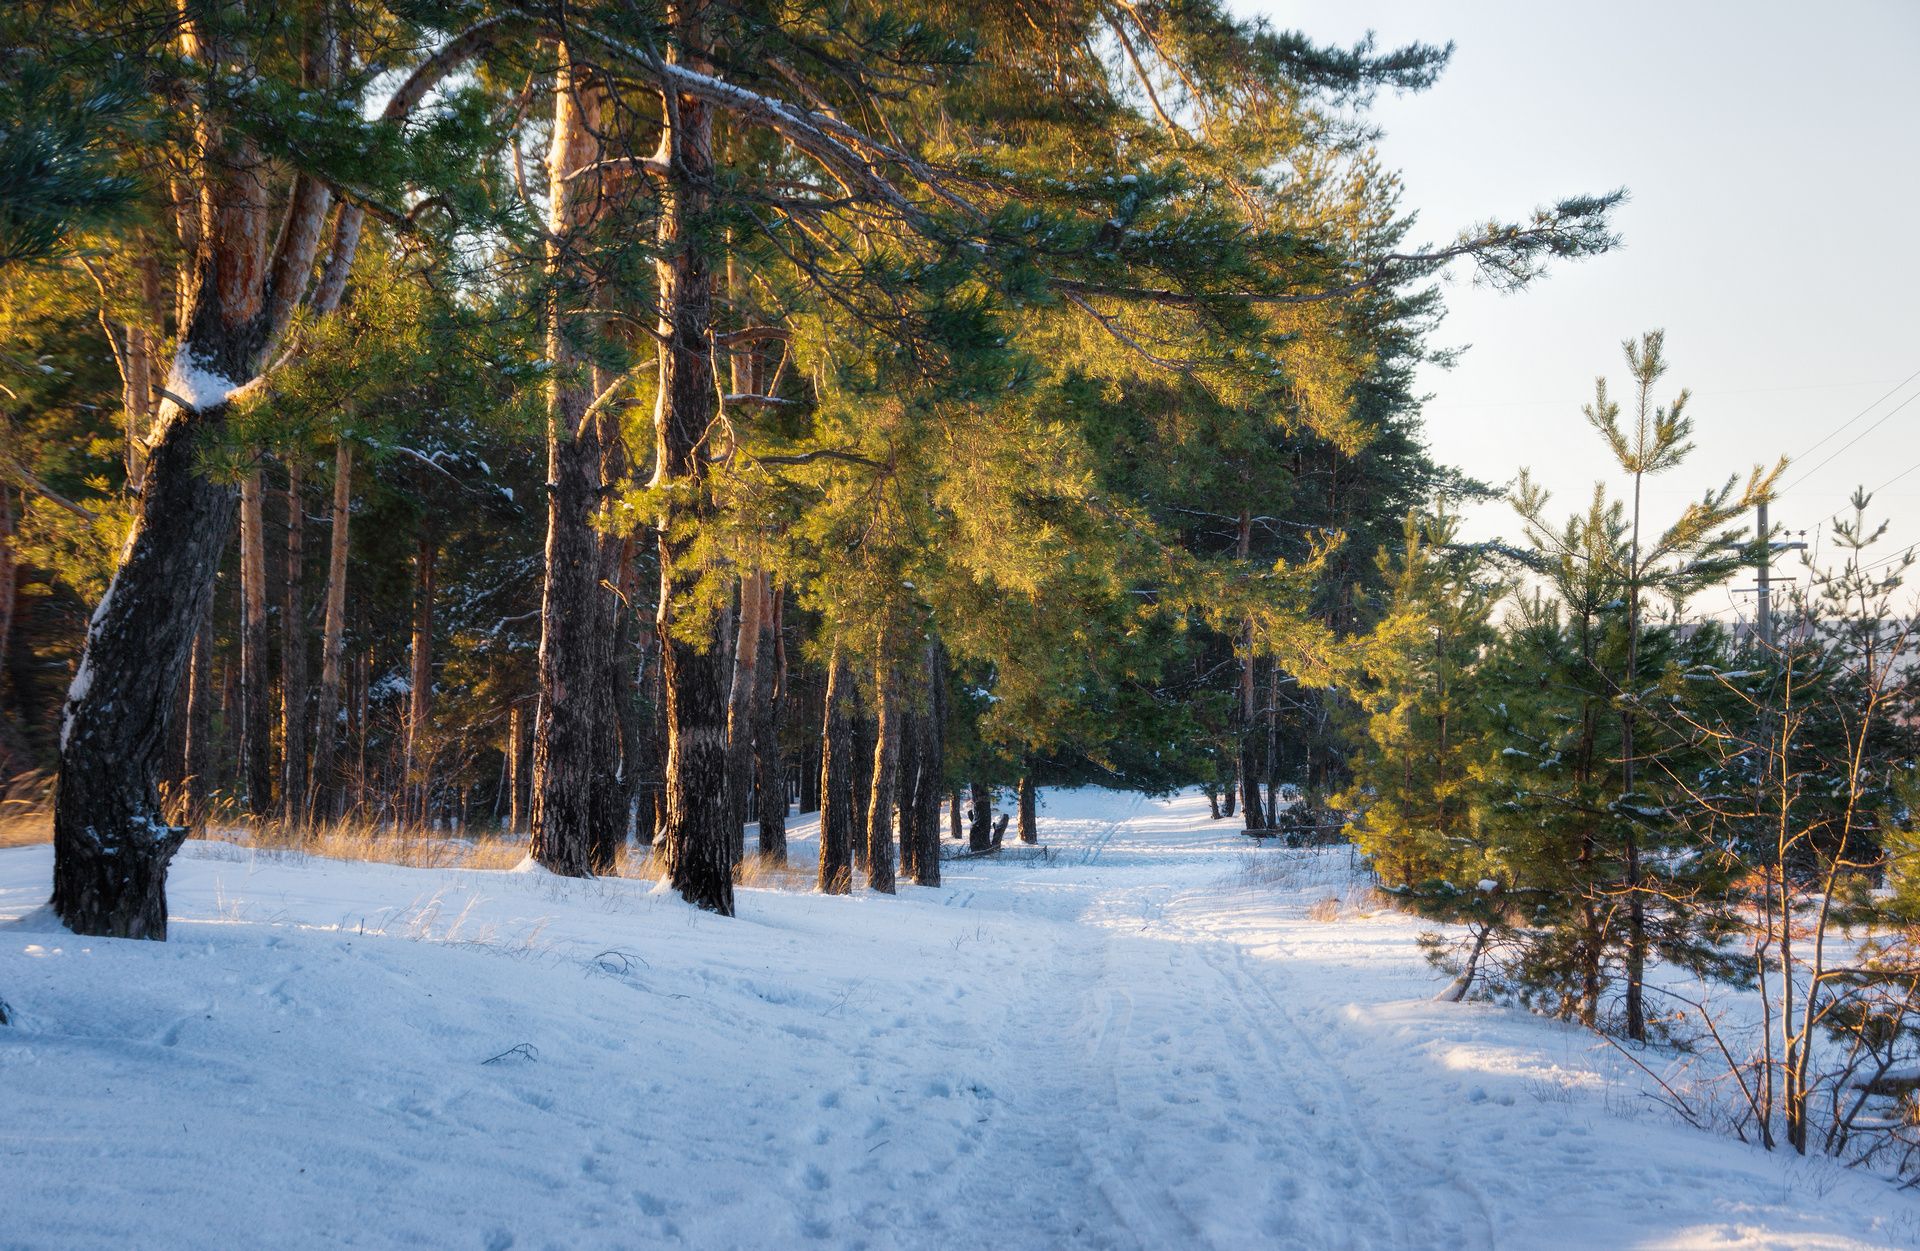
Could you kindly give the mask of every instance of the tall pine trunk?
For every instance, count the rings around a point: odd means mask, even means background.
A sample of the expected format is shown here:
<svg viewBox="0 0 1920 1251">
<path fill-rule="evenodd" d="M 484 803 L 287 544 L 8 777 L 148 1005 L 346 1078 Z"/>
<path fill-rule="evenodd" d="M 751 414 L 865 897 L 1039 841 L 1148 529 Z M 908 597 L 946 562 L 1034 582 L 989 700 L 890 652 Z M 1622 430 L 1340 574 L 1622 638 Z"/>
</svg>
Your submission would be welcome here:
<svg viewBox="0 0 1920 1251">
<path fill-rule="evenodd" d="M 525 752 L 524 707 L 522 703 L 516 702 L 510 705 L 506 746 L 506 785 L 508 792 L 508 811 L 506 821 L 506 834 L 515 835 L 523 832 L 525 817 L 525 786 L 523 773 Z"/>
<path fill-rule="evenodd" d="M 307 673 L 307 638 L 303 583 L 304 571 L 304 506 L 302 497 L 303 475 L 298 453 L 288 461 L 288 479 L 285 498 L 287 521 L 282 671 L 282 815 L 288 823 L 298 825 L 307 818 L 308 778 L 307 735 L 309 691 Z"/>
<path fill-rule="evenodd" d="M 638 585 L 633 558 L 636 541 L 630 536 L 620 541 L 620 557 L 614 583 L 621 593 L 610 596 L 616 620 L 608 686 L 613 698 L 612 722 L 609 735 L 611 751 L 617 753 L 618 769 L 611 791 L 611 819 L 605 834 L 615 847 L 626 845 L 630 827 L 639 827 L 635 797 L 652 766 L 645 713 L 640 697 L 641 672 L 646 663 L 645 648 L 636 646 L 633 606 Z"/>
<path fill-rule="evenodd" d="M 343 816 L 345 791 L 339 760 L 339 719 L 342 678 L 341 663 L 344 635 L 351 516 L 352 444 L 344 437 L 339 440 L 335 454 L 335 475 L 330 516 L 329 558 L 321 657 L 321 676 L 316 695 L 314 756 L 311 774 L 312 812 L 323 820 Z"/>
<path fill-rule="evenodd" d="M 883 642 L 883 656 L 875 674 L 875 736 L 867 824 L 867 883 L 870 889 L 892 894 L 896 888 L 894 833 L 892 811 L 896 798 L 900 724 L 898 683 L 891 658 L 886 655 Z"/>
<path fill-rule="evenodd" d="M 940 845 L 942 784 L 944 779 L 945 725 L 947 712 L 944 650 L 937 638 L 927 641 L 923 661 L 925 673 L 925 703 L 917 720 L 920 731 L 916 754 L 917 774 L 914 789 L 914 827 L 917 845 L 912 871 L 916 885 L 937 887 L 940 883 Z"/>
<path fill-rule="evenodd" d="M 759 855 L 770 864 L 785 865 L 787 858 L 786 823 L 788 793 L 780 740 L 782 714 L 787 696 L 787 665 L 783 626 L 784 590 L 774 586 L 771 579 L 763 578 L 766 602 L 761 619 L 761 632 L 753 718 Z"/>
<path fill-rule="evenodd" d="M 437 553 L 437 541 L 429 530 L 419 536 L 415 560 L 415 578 L 410 650 L 410 686 L 403 769 L 403 800 L 412 819 L 425 823 L 428 818 L 431 784 L 432 661 Z"/>
<path fill-rule="evenodd" d="M 597 590 L 600 612 L 605 616 L 608 644 L 605 649 L 605 677 L 596 687 L 601 746 L 594 763 L 596 777 L 592 808 L 591 867 L 596 874 L 613 873 L 619 851 L 625 845 L 630 815 L 628 778 L 632 768 L 632 748 L 624 731 L 625 708 L 632 703 L 633 666 L 630 601 L 631 542 L 624 538 L 609 534 L 602 536 L 602 578 Z M 624 456 L 603 457 L 603 480 L 613 484 L 624 479 Z"/>
<path fill-rule="evenodd" d="M 196 634 L 192 647 L 188 680 L 186 743 L 184 752 L 185 822 L 189 831 L 204 831 L 208 813 L 213 752 L 211 739 L 214 678 L 213 653 L 213 625 L 210 612 Z"/>
<path fill-rule="evenodd" d="M 8 685 L 14 617 L 16 608 L 18 567 L 15 555 L 15 520 L 12 489 L 0 483 L 0 716 L 8 713 Z"/>
<path fill-rule="evenodd" d="M 821 824 L 818 889 L 829 894 L 851 893 L 855 790 L 853 760 L 855 750 L 850 666 L 837 645 L 829 661 L 826 687 L 821 772 Z"/>
<path fill-rule="evenodd" d="M 727 729 L 729 795 L 734 815 L 729 824 L 730 856 L 736 865 L 744 856 L 744 830 L 753 783 L 754 737 L 753 701 L 758 680 L 766 582 L 765 573 L 756 568 L 738 581 L 739 606 L 734 656 L 728 694 Z"/>
<path fill-rule="evenodd" d="M 922 771 L 920 757 L 923 744 L 925 711 L 921 706 L 924 696 L 919 681 L 901 682 L 897 737 L 899 742 L 896 772 L 896 806 L 899 852 L 898 877 L 917 878 L 920 849 L 918 792 Z"/>
<path fill-rule="evenodd" d="M 663 150 L 669 157 L 668 184 L 660 218 L 657 276 L 661 347 L 656 409 L 656 480 L 671 503 L 660 531 L 661 594 L 659 610 L 669 736 L 666 767 L 667 811 L 663 842 L 669 880 L 690 903 L 726 915 L 734 912 L 731 847 L 735 824 L 728 775 L 728 691 L 723 642 L 714 624 L 687 600 L 696 592 L 695 547 L 712 510 L 703 451 L 720 416 L 712 356 L 713 278 L 709 255 L 713 185 L 712 110 L 703 100 L 680 94 L 668 102 Z M 683 60 L 703 45 L 697 5 L 679 9 L 669 56 Z M 704 69 L 696 57 L 689 68 Z"/>
<path fill-rule="evenodd" d="M 545 869 L 573 877 L 593 872 L 596 763 L 605 750 L 607 641 L 611 623 L 600 609 L 601 550 L 592 520 L 600 501 L 602 458 L 598 423 L 590 416 L 594 377 L 578 341 L 588 327 L 570 306 L 594 303 L 593 283 L 573 278 L 566 253 L 594 222 L 604 190 L 600 175 L 578 176 L 600 158 L 601 92 L 564 45 L 554 89 L 555 116 L 550 157 L 550 233 L 547 264 L 557 288 L 549 297 L 547 351 L 553 377 L 548 399 L 548 516 L 538 664 L 540 696 L 534 730 L 531 854 Z"/>
<path fill-rule="evenodd" d="M 986 784 L 976 781 L 970 784 L 971 808 L 969 831 L 969 850 L 976 853 L 988 851 L 992 846 L 992 791 Z"/>
<path fill-rule="evenodd" d="M 1027 844 L 1037 844 L 1036 790 L 1030 761 L 1018 784 L 1018 837 L 1021 842 Z"/>
<path fill-rule="evenodd" d="M 272 797 L 272 707 L 267 610 L 263 469 L 255 467 L 241 483 L 241 577 L 242 599 L 241 671 L 241 745 L 247 809 L 256 817 L 268 815 Z"/>
<path fill-rule="evenodd" d="M 801 816 L 820 811 L 820 759 L 823 745 L 818 735 L 808 732 L 803 740 L 802 757 L 798 763 L 799 781 L 796 810 Z M 802 709 L 803 715 L 798 719 L 805 725 L 809 720 L 804 714 L 812 710 L 813 704 L 809 699 Z M 811 724 L 819 725 L 823 718 L 811 718 Z"/>
</svg>

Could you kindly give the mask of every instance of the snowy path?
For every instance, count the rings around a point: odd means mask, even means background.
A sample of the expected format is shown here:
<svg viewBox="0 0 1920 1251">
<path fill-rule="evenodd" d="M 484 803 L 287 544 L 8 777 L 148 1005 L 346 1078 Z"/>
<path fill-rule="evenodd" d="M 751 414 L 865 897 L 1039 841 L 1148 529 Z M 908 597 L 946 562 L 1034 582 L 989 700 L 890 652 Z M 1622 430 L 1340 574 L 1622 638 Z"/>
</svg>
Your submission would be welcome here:
<svg viewBox="0 0 1920 1251">
<path fill-rule="evenodd" d="M 1637 1076 L 1579 1032 L 1500 1008 L 1438 1004 L 1408 919 L 1347 906 L 1337 920 L 1312 920 L 1313 905 L 1360 894 L 1343 853 L 1251 852 L 1199 802 L 1085 792 L 1047 795 L 1048 863 L 953 862 L 943 889 L 847 899 L 748 890 L 732 923 L 696 913 L 643 884 L 274 859 L 219 844 L 189 844 L 174 875 L 174 941 L 165 945 L 75 940 L 45 915 L 46 848 L 0 851 L 0 989 L 21 1018 L 0 1036 L 0 1248 L 263 1246 L 1069 1248 L 1842 1248 L 1920 1245 L 1920 1199 L 1821 1163 L 1783 1160 L 1679 1126 L 1641 1096 Z"/>
</svg>

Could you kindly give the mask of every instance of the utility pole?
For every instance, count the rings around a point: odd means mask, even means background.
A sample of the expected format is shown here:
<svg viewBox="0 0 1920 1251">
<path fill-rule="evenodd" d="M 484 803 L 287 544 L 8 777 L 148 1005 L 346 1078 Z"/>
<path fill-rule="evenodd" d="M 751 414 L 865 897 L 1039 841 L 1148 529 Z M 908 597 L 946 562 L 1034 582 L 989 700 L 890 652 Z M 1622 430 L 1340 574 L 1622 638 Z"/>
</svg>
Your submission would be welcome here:
<svg viewBox="0 0 1920 1251">
<path fill-rule="evenodd" d="M 1769 527 L 1768 501 L 1764 499 L 1757 504 L 1757 536 L 1760 541 L 1756 565 L 1757 578 L 1756 593 L 1756 624 L 1758 637 L 1762 647 L 1771 650 L 1773 643 L 1771 596 L 1770 555 L 1774 548 Z M 1778 544 L 1781 551 L 1805 550 L 1807 545 L 1803 540 Z"/>
<path fill-rule="evenodd" d="M 1756 619 L 1759 637 L 1763 648 L 1771 650 L 1772 640 L 1770 590 L 1770 553 L 1771 543 L 1767 500 L 1763 497 L 1757 506 L 1757 534 L 1760 541 L 1757 563 L 1757 592 Z"/>
</svg>

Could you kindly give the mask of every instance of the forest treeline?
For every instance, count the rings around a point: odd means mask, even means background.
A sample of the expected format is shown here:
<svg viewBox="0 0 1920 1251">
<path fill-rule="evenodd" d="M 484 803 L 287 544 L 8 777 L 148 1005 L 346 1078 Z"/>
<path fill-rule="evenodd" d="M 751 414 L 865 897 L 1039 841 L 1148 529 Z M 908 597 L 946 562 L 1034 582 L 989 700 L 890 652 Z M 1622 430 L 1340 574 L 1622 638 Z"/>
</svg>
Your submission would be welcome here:
<svg viewBox="0 0 1920 1251">
<path fill-rule="evenodd" d="M 23 0 L 0 15 L 0 768 L 17 792 L 53 783 L 54 910 L 76 932 L 164 939 L 166 866 L 185 837 L 210 825 L 504 831 L 556 874 L 601 874 L 637 845 L 689 902 L 728 914 L 743 865 L 784 863 L 788 814 L 821 811 L 820 890 L 938 883 L 941 838 L 1032 838 L 1038 785 L 1204 786 L 1219 816 L 1259 833 L 1351 837 L 1400 901 L 1453 927 L 1433 944 L 1460 997 L 1494 994 L 1640 1041 L 1712 1041 L 1732 1096 L 1682 1111 L 1773 1143 L 1908 1164 L 1917 1119 L 1910 855 L 1913 708 L 1899 576 L 1863 496 L 1835 528 L 1839 557 L 1800 584 L 1765 632 L 1732 631 L 1688 609 L 1774 549 L 1748 516 L 1778 491 L 1779 466 L 1727 479 L 1674 517 L 1643 516 L 1643 482 L 1681 467 L 1692 447 L 1684 392 L 1663 402 L 1664 337 L 1628 342 L 1623 400 L 1601 385 L 1587 411 L 1603 486 L 1568 519 L 1523 475 L 1512 491 L 1520 542 L 1462 543 L 1453 510 L 1496 493 L 1432 461 L 1421 439 L 1415 369 L 1430 361 L 1448 266 L 1507 291 L 1610 245 L 1611 192 L 1423 238 L 1373 148 L 1372 99 L 1431 85 L 1451 49 L 1324 46 L 1201 0 L 943 4 L 445 0 Z M 1756 993 L 1757 1034 L 1658 972 Z"/>
<path fill-rule="evenodd" d="M 55 910 L 78 931 L 164 937 L 164 867 L 184 834 L 211 819 L 506 825 L 554 872 L 603 872 L 634 833 L 690 902 L 728 913 L 746 824 L 758 818 L 760 856 L 779 860 L 788 798 L 825 810 L 821 888 L 892 887 L 897 859 L 917 881 L 937 880 L 940 806 L 962 788 L 987 839 L 994 788 L 1017 788 L 1029 837 L 1035 783 L 1081 779 L 1160 788 L 1203 780 L 1270 825 L 1279 782 L 1333 776 L 1327 683 L 1337 642 L 1370 626 L 1377 554 L 1405 511 L 1459 484 L 1422 451 L 1410 378 L 1440 308 L 1433 280 L 1454 260 L 1503 288 L 1610 245 L 1603 195 L 1420 243 L 1372 149 L 1369 99 L 1430 84 L 1448 49 L 1321 46 L 1205 4 L 1034 6 L 313 3 L 27 3 L 7 16 L 7 555 L 22 595 L 7 607 L 9 756 L 14 770 L 57 763 Z"/>
</svg>

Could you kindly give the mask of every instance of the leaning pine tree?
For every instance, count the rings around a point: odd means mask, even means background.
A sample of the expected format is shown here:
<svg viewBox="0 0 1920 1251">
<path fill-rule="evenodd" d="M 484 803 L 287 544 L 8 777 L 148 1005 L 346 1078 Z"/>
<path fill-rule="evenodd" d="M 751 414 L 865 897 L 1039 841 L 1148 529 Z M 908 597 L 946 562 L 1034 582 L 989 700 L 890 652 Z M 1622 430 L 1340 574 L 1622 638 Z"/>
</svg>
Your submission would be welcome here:
<svg viewBox="0 0 1920 1251">
<path fill-rule="evenodd" d="M 299 309 L 326 310 L 326 294 L 350 269 L 364 212 L 378 209 L 411 182 L 425 146 L 445 169 L 457 130 L 441 127 L 419 142 L 401 126 L 434 88 L 486 46 L 491 29 L 468 30 L 415 63 L 382 61 L 377 68 L 404 71 L 401 84 L 381 110 L 367 100 L 373 65 L 353 62 L 361 44 L 392 50 L 430 41 L 436 7 L 453 30 L 459 4 L 410 6 L 404 20 L 379 5 L 302 3 L 105 6 L 119 29 L 142 32 L 110 53 L 143 66 L 150 94 L 139 106 L 163 155 L 183 170 L 196 202 L 178 217 L 185 293 L 173 362 L 166 379 L 137 515 L 112 584 L 93 613 L 84 654 L 65 707 L 56 802 L 53 908 L 76 932 L 159 939 L 166 936 L 165 870 L 187 831 L 165 821 L 157 791 L 180 687 L 212 596 L 217 568 L 233 527 L 239 493 L 231 477 L 209 471 L 237 409 L 266 388 Z M 80 5 L 75 20 L 110 16 Z M 77 44 L 93 56 L 107 56 L 96 41 Z M 34 37 L 61 38 L 51 27 Z"/>
</svg>

